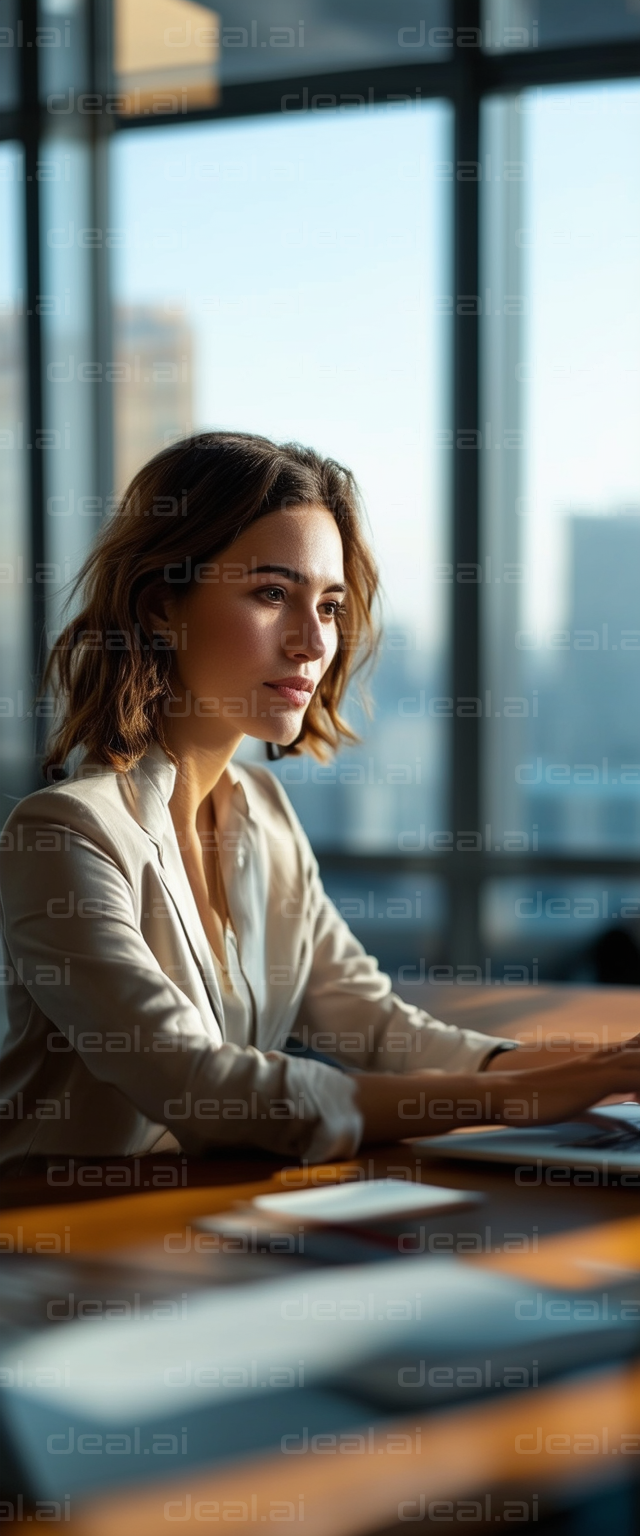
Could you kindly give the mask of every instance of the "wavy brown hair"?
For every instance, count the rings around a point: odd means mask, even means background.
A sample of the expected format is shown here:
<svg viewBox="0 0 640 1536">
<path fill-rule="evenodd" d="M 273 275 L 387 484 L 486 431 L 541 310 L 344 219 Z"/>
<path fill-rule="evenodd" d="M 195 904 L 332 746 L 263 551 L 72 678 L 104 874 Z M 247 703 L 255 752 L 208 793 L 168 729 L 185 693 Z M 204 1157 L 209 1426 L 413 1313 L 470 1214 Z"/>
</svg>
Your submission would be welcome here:
<svg viewBox="0 0 640 1536">
<path fill-rule="evenodd" d="M 298 444 L 279 445 L 256 435 L 212 431 L 194 436 L 161 451 L 136 474 L 111 521 L 106 525 L 75 583 L 70 600 L 82 592 L 82 610 L 68 623 L 56 641 L 45 672 L 44 688 L 51 687 L 58 703 L 58 716 L 43 769 L 49 778 L 62 768 L 72 750 L 81 746 L 92 759 L 124 772 L 131 769 L 154 741 L 167 748 L 163 729 L 164 703 L 170 694 L 171 652 L 159 647 L 145 616 L 150 591 L 168 583 L 166 568 L 181 569 L 181 591 L 197 578 L 198 568 L 230 547 L 252 521 L 291 505 L 322 505 L 332 513 L 342 537 L 347 590 L 343 613 L 337 617 L 340 645 L 307 710 L 299 738 L 283 751 L 296 754 L 306 749 L 321 759 L 342 741 L 359 739 L 338 711 L 351 675 L 375 654 L 378 633 L 373 614 L 378 587 L 377 570 L 363 531 L 359 492 L 350 470 Z"/>
</svg>

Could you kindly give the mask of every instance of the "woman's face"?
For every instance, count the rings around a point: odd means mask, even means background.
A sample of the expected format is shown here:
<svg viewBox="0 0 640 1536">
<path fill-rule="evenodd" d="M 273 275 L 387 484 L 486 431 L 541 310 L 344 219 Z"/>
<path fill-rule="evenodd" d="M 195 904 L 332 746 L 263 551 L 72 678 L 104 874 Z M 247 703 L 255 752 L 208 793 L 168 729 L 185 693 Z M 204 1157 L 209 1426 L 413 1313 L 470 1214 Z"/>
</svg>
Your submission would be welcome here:
<svg viewBox="0 0 640 1536">
<path fill-rule="evenodd" d="M 227 551 L 196 569 L 196 578 L 181 598 L 178 586 L 164 606 L 176 645 L 173 691 L 176 699 L 166 701 L 167 714 L 181 720 L 182 731 L 189 720 L 200 742 L 247 735 L 286 746 L 295 740 L 301 731 L 305 712 L 339 645 L 336 618 L 345 596 L 342 540 L 334 518 L 325 507 L 304 505 L 268 514 L 247 528 Z"/>
</svg>

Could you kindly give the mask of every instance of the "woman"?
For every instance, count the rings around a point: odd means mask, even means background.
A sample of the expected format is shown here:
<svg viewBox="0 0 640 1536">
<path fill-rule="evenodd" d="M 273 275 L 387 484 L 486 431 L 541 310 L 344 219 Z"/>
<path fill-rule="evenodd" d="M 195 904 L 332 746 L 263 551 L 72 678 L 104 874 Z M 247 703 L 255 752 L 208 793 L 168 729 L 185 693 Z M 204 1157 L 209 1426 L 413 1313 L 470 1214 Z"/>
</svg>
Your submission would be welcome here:
<svg viewBox="0 0 640 1536">
<path fill-rule="evenodd" d="M 252 1145 L 311 1161 L 352 1155 L 362 1142 L 441 1132 L 458 1124 L 559 1119 L 613 1092 L 633 1092 L 640 1084 L 640 1052 L 603 1052 L 573 1063 L 516 1072 L 503 1053 L 513 1044 L 444 1025 L 398 999 L 324 894 L 311 848 L 282 789 L 268 769 L 236 766 L 231 759 L 245 735 L 269 743 L 271 753 L 309 751 L 321 756 L 352 735 L 338 711 L 350 674 L 374 649 L 375 566 L 363 535 L 354 480 L 344 468 L 305 449 L 240 434 L 210 433 L 166 449 L 140 471 L 84 568 L 84 607 L 59 638 L 47 671 L 62 708 L 46 768 L 48 786 L 19 804 L 5 827 L 1 881 L 8 969 L 10 1027 L 2 1055 L 2 1154 L 6 1158 L 29 1153 L 128 1154 L 168 1148 L 199 1152 L 224 1144 Z M 83 754 L 71 777 L 62 777 L 65 761 Z"/>
</svg>

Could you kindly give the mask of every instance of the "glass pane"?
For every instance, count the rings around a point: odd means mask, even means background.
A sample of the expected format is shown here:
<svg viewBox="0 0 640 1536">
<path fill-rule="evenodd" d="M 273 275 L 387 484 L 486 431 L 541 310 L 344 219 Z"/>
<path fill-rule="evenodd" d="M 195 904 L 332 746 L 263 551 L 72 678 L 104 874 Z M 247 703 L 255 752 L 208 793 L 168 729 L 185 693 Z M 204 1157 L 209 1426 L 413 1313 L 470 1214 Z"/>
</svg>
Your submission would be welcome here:
<svg viewBox="0 0 640 1536">
<path fill-rule="evenodd" d="M 353 704 L 353 717 L 364 741 L 326 768 L 307 758 L 286 760 L 278 770 L 317 847 L 425 851 L 425 827 L 446 825 L 444 782 L 448 725 L 444 666 L 445 584 L 435 578 L 446 554 L 447 451 L 443 447 L 447 405 L 446 294 L 450 135 L 449 109 L 433 102 L 409 111 L 399 108 L 117 135 L 112 151 L 113 220 L 119 235 L 113 257 L 119 346 L 130 362 L 130 381 L 115 405 L 118 487 L 154 448 L 188 427 L 233 427 L 306 442 L 350 465 L 363 488 L 387 596 L 382 659 L 374 681 L 375 722 Z"/>
<path fill-rule="evenodd" d="M 114 311 L 114 355 L 117 377 L 121 380 L 114 392 L 115 479 L 118 493 L 124 490 L 141 464 L 151 458 L 164 444 L 190 434 L 194 424 L 193 379 L 194 333 L 187 317 L 181 310 L 175 313 L 160 304 L 118 304 Z"/>
<path fill-rule="evenodd" d="M 359 874 L 351 872 L 338 873 L 330 868 L 322 871 L 325 888 L 351 930 L 369 952 L 377 957 L 381 969 L 391 974 L 407 999 L 423 1006 L 414 992 L 434 977 L 434 962 L 441 958 L 444 923 L 447 903 L 444 883 L 434 878 L 409 873 L 400 875 Z"/>
<path fill-rule="evenodd" d="M 43 293 L 40 297 L 43 353 L 44 449 L 47 627 L 51 640 L 61 626 L 63 602 L 98 530 L 105 509 L 95 491 L 95 423 L 105 389 L 102 366 L 95 353 L 93 326 L 93 262 L 96 256 L 95 241 L 103 237 L 95 226 L 92 208 L 90 146 L 78 138 L 58 136 L 44 140 L 40 162 L 42 238 L 41 264 Z"/>
<path fill-rule="evenodd" d="M 640 6 L 637 0 L 484 0 L 483 46 L 489 51 L 512 51 L 640 37 Z"/>
<path fill-rule="evenodd" d="M 483 937 L 491 957 L 485 979 L 515 985 L 536 986 L 540 981 L 556 980 L 585 984 L 613 984 L 640 985 L 640 884 L 637 879 L 563 879 L 536 876 L 528 880 L 503 879 L 488 882 L 482 893 L 481 914 Z"/>
<path fill-rule="evenodd" d="M 486 807 L 494 846 L 505 852 L 550 850 L 635 852 L 640 845 L 640 606 L 640 435 L 640 308 L 638 277 L 640 233 L 640 87 L 623 85 L 541 91 L 488 104 L 484 115 L 484 274 L 482 288 L 484 359 L 484 596 L 486 653 Z"/>
<path fill-rule="evenodd" d="M 77 93 L 89 90 L 91 85 L 91 71 L 89 59 L 89 0 L 38 0 L 38 25 L 37 38 L 40 99 L 47 102 L 49 117 L 64 119 L 79 104 L 76 100 Z M 90 104 L 90 110 L 95 107 L 95 99 Z"/>
<path fill-rule="evenodd" d="M 33 688 L 31 674 L 31 632 L 29 595 L 32 581 L 28 508 L 26 421 L 26 371 L 24 305 L 23 201 L 24 167 L 22 149 L 13 143 L 0 144 L 0 227 L 4 235 L 0 243 L 0 505 L 2 509 L 3 554 L 0 569 L 1 598 L 0 605 L 0 777 L 1 781 L 0 814 L 3 824 L 17 799 L 33 788 L 31 761 L 33 749 Z"/>
<path fill-rule="evenodd" d="M 395 0 L 310 0 L 271 0 L 257 8 L 253 0 L 215 0 L 219 19 L 219 63 L 221 84 L 256 79 L 298 77 L 319 72 L 448 57 L 453 38 L 450 0 L 405 0 L 400 11 Z M 326 107 L 331 104 L 325 97 L 319 104 Z M 295 110 L 296 102 L 290 101 L 289 110 Z"/>
<path fill-rule="evenodd" d="M 0 109 L 10 109 L 18 104 L 20 90 L 20 79 L 18 17 L 18 0 L 2 0 L 0 7 Z"/>
<path fill-rule="evenodd" d="M 186 111 L 214 105 L 218 98 L 216 66 L 219 40 L 219 24 L 217 15 L 193 0 L 114 0 L 114 84 L 120 98 L 119 109 L 123 115 L 132 115 Z"/>
</svg>

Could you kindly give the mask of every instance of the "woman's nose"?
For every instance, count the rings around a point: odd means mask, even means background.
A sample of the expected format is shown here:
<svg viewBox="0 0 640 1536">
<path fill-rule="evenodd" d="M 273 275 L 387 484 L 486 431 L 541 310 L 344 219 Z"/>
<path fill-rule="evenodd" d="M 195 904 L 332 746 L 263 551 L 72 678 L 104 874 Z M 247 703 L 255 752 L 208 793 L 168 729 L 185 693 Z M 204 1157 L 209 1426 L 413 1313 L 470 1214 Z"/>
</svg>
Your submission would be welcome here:
<svg viewBox="0 0 640 1536">
<path fill-rule="evenodd" d="M 319 659 L 326 654 L 328 639 L 318 619 L 303 620 L 296 628 L 288 628 L 284 633 L 282 643 L 287 654 L 292 656 L 302 656 L 309 659 Z"/>
</svg>

